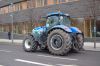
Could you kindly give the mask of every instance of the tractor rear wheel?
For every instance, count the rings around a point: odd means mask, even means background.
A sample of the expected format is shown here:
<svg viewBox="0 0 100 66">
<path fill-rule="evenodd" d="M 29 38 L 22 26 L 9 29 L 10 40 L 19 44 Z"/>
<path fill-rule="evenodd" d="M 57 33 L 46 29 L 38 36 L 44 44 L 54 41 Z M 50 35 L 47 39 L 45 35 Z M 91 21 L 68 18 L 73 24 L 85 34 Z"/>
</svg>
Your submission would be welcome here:
<svg viewBox="0 0 100 66">
<path fill-rule="evenodd" d="M 50 54 L 59 55 L 66 55 L 69 51 L 71 47 L 71 39 L 70 34 L 60 29 L 56 29 L 52 31 L 48 34 L 47 43 L 48 50 L 52 53 Z"/>
<path fill-rule="evenodd" d="M 78 34 L 77 37 L 78 46 L 79 50 L 83 49 L 84 43 L 84 36 L 82 34 Z"/>
<path fill-rule="evenodd" d="M 27 52 L 32 52 L 36 51 L 38 46 L 37 43 L 36 41 L 35 43 L 34 37 L 30 36 L 26 37 L 23 41 L 23 49 Z"/>
<path fill-rule="evenodd" d="M 82 34 L 77 34 L 76 38 L 76 42 L 77 43 L 73 44 L 73 48 L 74 52 L 78 52 L 83 49 L 84 43 L 84 38 Z"/>
</svg>

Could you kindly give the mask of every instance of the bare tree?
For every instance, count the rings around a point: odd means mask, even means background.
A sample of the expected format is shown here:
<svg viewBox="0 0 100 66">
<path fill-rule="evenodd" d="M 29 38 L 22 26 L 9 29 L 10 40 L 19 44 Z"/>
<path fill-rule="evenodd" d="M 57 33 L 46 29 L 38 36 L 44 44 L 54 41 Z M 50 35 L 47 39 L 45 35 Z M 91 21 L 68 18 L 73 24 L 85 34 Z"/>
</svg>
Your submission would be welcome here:
<svg viewBox="0 0 100 66">
<path fill-rule="evenodd" d="M 99 2 L 99 0 L 88 0 L 89 4 L 89 8 L 90 14 L 91 19 L 93 19 L 93 29 L 94 41 L 94 48 L 96 48 L 96 26 L 97 14 L 97 8 L 100 6 L 96 6 L 99 4 L 96 2 Z"/>
<path fill-rule="evenodd" d="M 29 14 L 30 24 L 30 28 L 28 29 L 31 29 L 27 32 L 29 32 L 33 29 L 34 25 L 33 12 L 33 7 L 34 3 L 33 5 L 33 0 L 29 0 L 28 4 L 29 10 Z"/>
</svg>

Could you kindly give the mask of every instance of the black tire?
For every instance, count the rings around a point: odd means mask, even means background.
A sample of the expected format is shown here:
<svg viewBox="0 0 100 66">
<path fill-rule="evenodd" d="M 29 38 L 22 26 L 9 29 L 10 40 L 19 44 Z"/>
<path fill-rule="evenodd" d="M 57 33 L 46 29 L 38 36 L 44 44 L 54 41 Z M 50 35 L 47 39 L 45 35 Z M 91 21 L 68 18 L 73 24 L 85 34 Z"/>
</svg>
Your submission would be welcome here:
<svg viewBox="0 0 100 66">
<path fill-rule="evenodd" d="M 29 52 L 35 52 L 36 51 L 38 46 L 37 43 L 36 41 L 35 43 L 34 37 L 30 36 L 26 37 L 23 41 L 23 47 L 24 51 Z"/>
<path fill-rule="evenodd" d="M 47 43 L 48 50 L 49 50 L 51 54 L 58 55 L 66 55 L 69 51 L 71 47 L 71 39 L 70 34 L 60 29 L 56 29 L 52 31 L 51 31 L 49 35 L 48 34 Z"/>
<path fill-rule="evenodd" d="M 84 42 L 84 38 L 83 34 L 77 34 L 76 38 L 76 42 L 77 43 L 73 44 L 73 48 L 74 52 L 80 52 L 78 51 L 83 50 Z"/>
<path fill-rule="evenodd" d="M 78 34 L 77 36 L 78 46 L 79 50 L 83 49 L 84 43 L 84 38 L 83 34 Z"/>
</svg>

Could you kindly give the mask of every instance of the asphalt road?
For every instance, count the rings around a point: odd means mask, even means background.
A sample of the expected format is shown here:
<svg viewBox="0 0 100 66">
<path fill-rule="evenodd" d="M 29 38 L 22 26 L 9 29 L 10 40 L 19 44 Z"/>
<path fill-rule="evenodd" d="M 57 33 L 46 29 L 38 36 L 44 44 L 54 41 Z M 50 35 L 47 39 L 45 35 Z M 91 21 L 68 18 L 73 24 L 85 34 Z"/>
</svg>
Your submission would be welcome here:
<svg viewBox="0 0 100 66">
<path fill-rule="evenodd" d="M 4 45 L 4 43 L 0 43 L 0 66 L 100 66 L 100 52 L 96 52 L 95 50 L 95 52 L 91 51 L 83 51 L 79 53 L 71 53 L 71 52 L 66 56 L 54 56 L 50 54 L 48 53 L 50 52 L 44 51 L 39 51 L 31 53 L 25 52 L 23 50 L 21 45 L 14 45 L 5 43 Z"/>
</svg>

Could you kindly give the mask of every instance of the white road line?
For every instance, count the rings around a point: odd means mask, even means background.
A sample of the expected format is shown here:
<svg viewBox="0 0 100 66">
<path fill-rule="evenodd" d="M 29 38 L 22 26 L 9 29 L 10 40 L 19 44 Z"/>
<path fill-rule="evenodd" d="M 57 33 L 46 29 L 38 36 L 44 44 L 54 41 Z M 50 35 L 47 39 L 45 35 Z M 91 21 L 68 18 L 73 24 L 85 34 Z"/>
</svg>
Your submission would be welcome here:
<svg viewBox="0 0 100 66">
<path fill-rule="evenodd" d="M 63 59 L 69 60 L 78 61 L 78 59 L 66 58 L 57 57 L 53 56 L 48 56 L 42 55 L 38 55 L 38 56 L 51 58 Z"/>
<path fill-rule="evenodd" d="M 11 52 L 13 51 L 4 50 L 0 50 L 2 52 Z"/>
<path fill-rule="evenodd" d="M 79 66 L 77 65 L 72 65 L 60 64 L 55 64 L 58 66 Z"/>
<path fill-rule="evenodd" d="M 54 66 L 52 65 L 47 64 L 36 62 L 30 61 L 19 59 L 15 59 L 15 61 L 17 61 L 27 63 L 38 65 L 45 66 Z"/>
<path fill-rule="evenodd" d="M 2 65 L 0 65 L 0 66 L 4 66 Z"/>
</svg>

